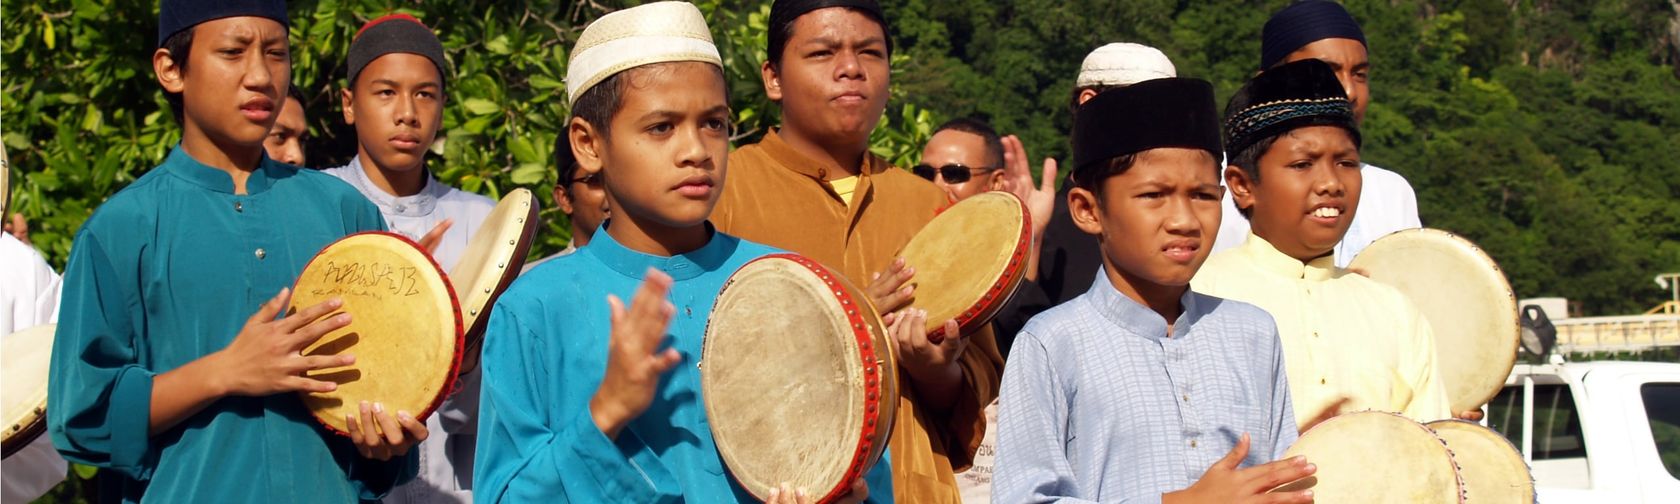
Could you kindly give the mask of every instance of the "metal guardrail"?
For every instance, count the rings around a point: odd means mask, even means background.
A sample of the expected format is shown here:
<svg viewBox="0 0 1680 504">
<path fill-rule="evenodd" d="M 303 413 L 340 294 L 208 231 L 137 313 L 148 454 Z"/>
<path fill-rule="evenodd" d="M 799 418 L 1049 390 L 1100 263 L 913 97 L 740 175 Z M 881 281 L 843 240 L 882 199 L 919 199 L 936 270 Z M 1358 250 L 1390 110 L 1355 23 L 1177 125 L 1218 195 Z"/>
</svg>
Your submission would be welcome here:
<svg viewBox="0 0 1680 504">
<path fill-rule="evenodd" d="M 1575 318 L 1552 321 L 1557 329 L 1557 353 L 1638 351 L 1661 347 L 1680 347 L 1680 315 L 1643 315 Z"/>
</svg>

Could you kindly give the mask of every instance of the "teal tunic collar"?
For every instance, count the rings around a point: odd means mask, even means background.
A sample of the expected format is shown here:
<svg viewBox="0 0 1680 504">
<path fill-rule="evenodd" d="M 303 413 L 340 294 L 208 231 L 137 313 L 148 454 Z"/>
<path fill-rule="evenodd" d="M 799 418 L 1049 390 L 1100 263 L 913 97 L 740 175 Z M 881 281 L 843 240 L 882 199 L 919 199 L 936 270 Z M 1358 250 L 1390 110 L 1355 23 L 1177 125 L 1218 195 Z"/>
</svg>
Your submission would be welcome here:
<svg viewBox="0 0 1680 504">
<path fill-rule="evenodd" d="M 177 143 L 161 166 L 167 173 L 214 192 L 234 194 L 235 189 L 231 175 L 220 169 L 206 165 L 195 159 Z M 264 152 L 257 168 L 251 172 L 246 182 L 247 195 L 254 195 L 264 192 L 270 187 L 272 180 L 282 174 L 276 171 L 284 169 L 277 162 L 272 161 Z"/>
<path fill-rule="evenodd" d="M 708 272 L 715 271 L 733 254 L 740 244 L 740 239 L 716 231 L 709 221 L 705 225 L 710 238 L 705 246 L 687 253 L 666 257 L 648 254 L 629 249 L 616 241 L 607 230 L 610 225 L 610 219 L 601 225 L 600 231 L 594 234 L 589 244 L 579 250 L 590 254 L 616 272 L 630 278 L 641 279 L 645 274 L 647 269 L 651 267 L 670 275 L 676 281 L 690 280 Z"/>
</svg>

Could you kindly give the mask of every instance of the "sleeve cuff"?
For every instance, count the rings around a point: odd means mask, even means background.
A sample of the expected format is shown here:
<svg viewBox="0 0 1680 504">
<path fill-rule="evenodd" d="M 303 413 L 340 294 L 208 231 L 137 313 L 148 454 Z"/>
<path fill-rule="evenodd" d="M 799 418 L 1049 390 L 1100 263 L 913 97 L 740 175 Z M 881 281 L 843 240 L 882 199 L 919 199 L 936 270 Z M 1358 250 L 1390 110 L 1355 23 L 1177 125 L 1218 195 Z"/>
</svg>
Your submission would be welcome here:
<svg viewBox="0 0 1680 504">
<path fill-rule="evenodd" d="M 111 467 L 127 474 L 135 479 L 144 480 L 149 478 L 151 469 L 150 422 L 150 405 L 154 373 L 137 366 L 131 365 L 120 371 L 111 390 L 106 420 L 111 430 Z"/>
<path fill-rule="evenodd" d="M 669 473 L 640 439 L 628 427 L 621 432 L 616 441 L 607 437 L 596 425 L 588 410 L 585 409 L 574 417 L 571 427 L 571 442 L 559 444 L 570 449 L 572 463 L 586 467 L 605 496 L 622 496 L 624 502 L 661 502 L 680 496 L 674 476 Z M 557 477 L 562 481 L 581 476 L 567 473 L 569 464 L 563 462 L 555 465 L 558 472 Z"/>
</svg>

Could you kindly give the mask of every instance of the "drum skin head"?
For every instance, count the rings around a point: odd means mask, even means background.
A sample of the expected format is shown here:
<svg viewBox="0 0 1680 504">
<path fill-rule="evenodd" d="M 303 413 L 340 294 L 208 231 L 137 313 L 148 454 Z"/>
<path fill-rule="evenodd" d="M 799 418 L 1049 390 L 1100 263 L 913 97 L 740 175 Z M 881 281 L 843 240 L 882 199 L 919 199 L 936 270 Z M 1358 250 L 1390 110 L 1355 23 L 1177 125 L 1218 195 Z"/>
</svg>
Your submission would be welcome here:
<svg viewBox="0 0 1680 504">
<path fill-rule="evenodd" d="M 330 430 L 347 435 L 346 414 L 359 416 L 359 402 L 382 402 L 387 412 L 407 411 L 422 423 L 449 392 L 454 381 L 462 349 L 462 320 L 452 287 L 430 256 L 412 241 L 394 233 L 370 232 L 353 234 L 325 247 L 305 266 L 293 290 L 287 315 L 337 296 L 343 300 L 342 312 L 352 314 L 351 325 L 327 334 L 303 350 L 304 355 L 335 355 L 349 353 L 357 358 L 351 367 L 313 371 L 305 376 L 337 383 L 337 390 L 325 393 L 300 393 L 306 406 Z"/>
<path fill-rule="evenodd" d="M 1463 502 L 1462 484 L 1451 452 L 1443 441 L 1425 426 L 1402 416 L 1385 412 L 1363 411 L 1340 415 L 1320 423 L 1301 435 L 1298 441 L 1286 451 L 1285 457 L 1303 456 L 1318 468 L 1314 476 L 1279 487 L 1276 491 L 1313 490 L 1315 502 L 1326 504 L 1355 504 L 1378 503 L 1409 504 L 1453 504 Z"/>
<path fill-rule="evenodd" d="M 1024 277 L 1023 267 L 1030 245 L 1030 228 L 1026 206 L 1016 197 L 1008 192 L 993 191 L 968 198 L 946 209 L 921 229 L 906 245 L 900 254 L 915 272 L 911 282 L 917 286 L 911 307 L 928 311 L 927 329 L 930 339 L 943 339 L 943 325 L 947 320 L 957 319 L 960 334 L 969 334 L 985 325 L 1010 298 Z"/>
<path fill-rule="evenodd" d="M 1425 424 L 1447 443 L 1460 467 L 1465 484 L 1465 492 L 1470 502 L 1487 503 L 1530 504 L 1535 502 L 1535 487 L 1531 472 L 1517 448 L 1501 434 L 1475 423 L 1448 419 Z"/>
<path fill-rule="evenodd" d="M 764 499 L 782 483 L 807 489 L 823 503 L 837 499 L 880 458 L 888 443 L 897 403 L 896 366 L 881 321 L 865 298 L 840 276 L 807 258 L 793 254 L 776 254 L 753 260 L 734 272 L 715 302 L 706 333 L 700 368 L 706 414 L 720 455 L 736 481 L 757 498 Z"/>
<path fill-rule="evenodd" d="M 0 395 L 0 414 L 4 422 L 3 449 L 0 458 L 7 457 L 26 446 L 45 431 L 45 408 L 47 403 L 48 383 L 52 346 L 56 328 L 55 323 L 33 327 L 0 337 L 0 373 L 4 387 Z"/>
<path fill-rule="evenodd" d="M 461 305 L 468 351 L 476 350 L 489 319 L 488 314 L 499 294 L 507 288 L 522 269 L 537 230 L 538 205 L 530 191 L 523 188 L 516 188 L 503 197 L 471 238 L 461 258 L 449 275 L 449 280 L 456 289 Z"/>
<path fill-rule="evenodd" d="M 1487 403 L 1503 386 L 1515 362 L 1520 338 L 1519 313 L 1515 296 L 1499 266 L 1473 243 L 1449 232 L 1432 229 L 1414 229 L 1395 232 L 1373 242 L 1352 260 L 1348 268 L 1363 271 L 1373 280 L 1394 287 L 1407 297 L 1426 317 L 1436 339 L 1438 367 L 1452 412 L 1475 410 Z"/>
</svg>

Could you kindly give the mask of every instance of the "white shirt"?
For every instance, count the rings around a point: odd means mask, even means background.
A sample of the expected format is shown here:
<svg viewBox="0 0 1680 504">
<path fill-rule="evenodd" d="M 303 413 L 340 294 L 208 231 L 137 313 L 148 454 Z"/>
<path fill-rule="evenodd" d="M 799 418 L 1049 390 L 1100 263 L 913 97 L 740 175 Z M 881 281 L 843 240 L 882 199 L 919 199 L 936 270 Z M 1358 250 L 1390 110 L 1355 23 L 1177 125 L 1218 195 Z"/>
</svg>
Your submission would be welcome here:
<svg viewBox="0 0 1680 504">
<path fill-rule="evenodd" d="M 6 233 L 0 233 L 0 334 L 8 335 L 20 330 L 56 321 L 61 279 L 35 250 Z M 50 436 L 42 435 L 3 462 L 4 470 L 0 482 L 0 502 L 29 502 L 37 499 L 65 479 L 68 467 L 51 443 Z"/>
<path fill-rule="evenodd" d="M 477 414 L 480 397 L 479 371 L 459 375 L 456 389 L 426 421 L 429 437 L 419 445 L 419 469 L 415 479 L 396 488 L 385 498 L 385 502 L 428 503 L 471 503 L 472 465 L 476 449 Z M 476 232 L 495 207 L 495 202 L 484 196 L 459 190 L 441 183 L 428 174 L 424 188 L 417 195 L 397 196 L 384 192 L 369 179 L 358 156 L 347 165 L 322 171 L 348 182 L 378 207 L 390 230 L 417 241 L 446 218 L 453 220 L 433 256 L 445 273 L 453 270 Z"/>
<path fill-rule="evenodd" d="M 425 185 L 419 193 L 411 196 L 397 196 L 384 192 L 368 178 L 358 156 L 345 166 L 321 170 L 349 183 L 376 205 L 384 218 L 389 230 L 417 241 L 445 219 L 453 219 L 453 225 L 444 235 L 434 256 L 445 272 L 451 271 L 464 252 L 473 234 L 494 209 L 495 202 L 484 196 L 459 190 L 439 182 L 428 174 Z"/>
<path fill-rule="evenodd" d="M 1406 179 L 1397 173 L 1372 165 L 1364 164 L 1362 170 L 1362 192 L 1353 220 L 1343 239 L 1335 248 L 1335 265 L 1345 268 L 1357 254 L 1375 240 L 1396 231 L 1421 227 L 1418 212 L 1415 192 Z M 1213 249 L 1215 254 L 1242 244 L 1250 232 L 1250 223 L 1238 210 L 1228 189 L 1224 197 L 1222 221 Z"/>
</svg>

